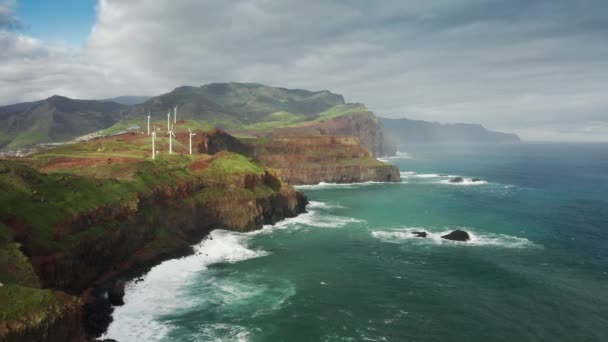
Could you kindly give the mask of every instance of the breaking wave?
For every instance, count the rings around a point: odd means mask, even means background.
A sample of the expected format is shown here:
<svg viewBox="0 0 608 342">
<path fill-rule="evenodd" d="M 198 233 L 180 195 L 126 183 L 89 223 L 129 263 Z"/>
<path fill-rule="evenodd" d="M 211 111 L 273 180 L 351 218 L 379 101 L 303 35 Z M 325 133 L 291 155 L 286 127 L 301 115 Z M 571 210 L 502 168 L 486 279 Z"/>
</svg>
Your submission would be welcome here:
<svg viewBox="0 0 608 342">
<path fill-rule="evenodd" d="M 482 180 L 474 180 L 474 178 L 464 177 L 455 175 L 447 174 L 443 174 L 431 173 L 423 174 L 412 171 L 403 171 L 399 173 L 403 179 L 418 179 L 420 182 L 425 180 L 433 183 L 460 186 L 481 185 L 490 184 L 486 181 Z M 458 177 L 463 179 L 459 182 L 451 182 L 452 179 Z"/>
<path fill-rule="evenodd" d="M 428 244 L 444 246 L 490 246 L 506 248 L 523 248 L 537 246 L 528 239 L 509 235 L 479 232 L 469 228 L 452 227 L 448 229 L 432 230 L 420 227 L 408 227 L 406 228 L 380 230 L 373 230 L 371 234 L 373 237 L 382 241 L 392 243 L 402 243 L 407 242 L 419 244 Z M 469 241 L 463 242 L 453 241 L 441 238 L 441 236 L 445 235 L 456 229 L 461 229 L 467 231 L 470 237 Z M 429 235 L 425 238 L 416 237 L 413 232 L 424 231 Z"/>
<path fill-rule="evenodd" d="M 479 180 L 473 181 L 473 179 L 471 178 L 464 178 L 464 176 L 461 182 L 451 182 L 449 179 L 445 180 L 440 180 L 439 183 L 442 184 L 453 185 L 457 186 L 484 185 L 489 183 L 487 181 Z"/>
<path fill-rule="evenodd" d="M 388 162 L 392 160 L 407 159 L 412 159 L 413 157 L 409 154 L 406 152 L 402 152 L 398 151 L 395 156 L 389 156 L 377 158 L 377 160 L 384 162 Z"/>
<path fill-rule="evenodd" d="M 299 190 L 313 190 L 336 189 L 352 189 L 364 187 L 381 184 L 401 184 L 405 182 L 386 182 L 366 181 L 368 182 L 352 183 L 329 183 L 321 182 L 317 184 L 313 185 L 297 185 L 293 187 Z"/>
<path fill-rule="evenodd" d="M 211 265 L 218 263 L 233 263 L 249 259 L 266 256 L 269 252 L 248 248 L 247 241 L 251 238 L 251 234 L 240 233 L 223 230 L 213 230 L 206 239 L 194 247 L 195 251 L 193 255 L 178 259 L 168 260 L 151 269 L 143 278 L 129 282 L 126 287 L 125 305 L 116 308 L 113 315 L 114 321 L 110 326 L 104 338 L 111 338 L 121 341 L 160 341 L 173 329 L 170 324 L 159 318 L 163 315 L 191 309 L 204 303 L 205 298 L 192 298 L 180 289 L 195 285 L 197 277 Z M 235 336 L 245 336 L 240 329 Z M 233 289 L 230 293 L 238 294 L 239 291 Z"/>
<path fill-rule="evenodd" d="M 345 208 L 338 205 L 315 201 L 311 201 L 307 207 L 307 212 L 294 217 L 279 222 L 274 225 L 267 225 L 260 231 L 253 233 L 268 233 L 275 229 L 296 228 L 305 228 L 309 227 L 322 228 L 341 228 L 354 223 L 366 223 L 367 221 L 350 217 L 336 215 L 327 213 L 326 210 Z"/>
</svg>

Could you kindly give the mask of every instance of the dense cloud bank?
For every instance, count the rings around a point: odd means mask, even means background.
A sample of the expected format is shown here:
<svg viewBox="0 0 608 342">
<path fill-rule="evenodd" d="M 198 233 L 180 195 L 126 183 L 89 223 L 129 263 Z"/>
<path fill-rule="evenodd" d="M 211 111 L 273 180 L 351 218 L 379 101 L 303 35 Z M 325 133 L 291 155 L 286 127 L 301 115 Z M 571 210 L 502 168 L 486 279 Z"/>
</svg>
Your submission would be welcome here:
<svg viewBox="0 0 608 342">
<path fill-rule="evenodd" d="M 150 95 L 162 93 L 184 84 L 197 85 L 210 82 L 240 81 L 316 90 L 327 89 L 344 94 L 350 102 L 363 102 L 380 115 L 450 122 L 478 122 L 495 129 L 517 132 L 525 138 L 548 140 L 605 140 L 608 136 L 608 98 L 604 95 L 608 85 L 608 46 L 604 41 L 608 31 L 608 11 L 603 1 L 496 1 L 484 0 L 434 1 L 293 1 L 100 0 L 97 6 L 97 20 L 84 47 L 71 47 L 64 43 L 41 41 L 26 35 L 14 13 L 15 1 L 0 2 L 0 104 L 36 99 L 57 93 L 78 98 L 103 98 L 127 94 Z"/>
</svg>

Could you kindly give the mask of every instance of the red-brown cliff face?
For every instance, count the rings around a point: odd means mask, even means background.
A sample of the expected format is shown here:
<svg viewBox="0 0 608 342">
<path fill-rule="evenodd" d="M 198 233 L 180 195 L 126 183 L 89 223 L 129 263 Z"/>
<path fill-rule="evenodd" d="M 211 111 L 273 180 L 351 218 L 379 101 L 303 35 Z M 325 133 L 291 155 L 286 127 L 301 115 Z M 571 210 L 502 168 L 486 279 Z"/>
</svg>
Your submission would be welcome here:
<svg viewBox="0 0 608 342">
<path fill-rule="evenodd" d="M 274 128 L 270 130 L 254 131 L 234 131 L 238 133 L 268 138 L 270 137 L 325 136 L 353 136 L 358 138 L 360 144 L 371 152 L 376 157 L 387 155 L 394 154 L 395 150 L 385 144 L 382 130 L 375 115 L 371 112 L 359 112 L 328 119 L 315 121 L 290 127 Z"/>
<path fill-rule="evenodd" d="M 199 150 L 212 154 L 220 150 L 226 150 L 243 154 L 253 158 L 264 166 L 280 170 L 286 182 L 292 185 L 315 184 L 322 182 L 335 183 L 348 183 L 374 181 L 381 182 L 400 182 L 400 176 L 397 168 L 376 160 L 370 150 L 363 146 L 357 137 L 350 135 L 339 135 L 335 136 L 323 134 L 303 135 L 306 131 L 299 127 L 297 131 L 279 131 L 260 138 L 237 139 L 226 133 L 218 130 L 202 135 L 196 142 Z M 342 116 L 340 120 L 332 121 L 338 127 L 338 123 L 353 122 Z M 310 128 L 313 134 L 315 129 Z"/>
<path fill-rule="evenodd" d="M 315 184 L 322 182 L 335 183 L 348 183 L 374 181 L 381 182 L 397 182 L 401 180 L 398 169 L 394 166 L 386 164 L 376 160 L 367 149 L 362 147 L 357 138 L 350 136 L 295 136 L 267 139 L 258 139 L 253 141 L 255 148 L 254 157 L 264 166 L 279 169 L 287 182 L 292 185 Z"/>
</svg>

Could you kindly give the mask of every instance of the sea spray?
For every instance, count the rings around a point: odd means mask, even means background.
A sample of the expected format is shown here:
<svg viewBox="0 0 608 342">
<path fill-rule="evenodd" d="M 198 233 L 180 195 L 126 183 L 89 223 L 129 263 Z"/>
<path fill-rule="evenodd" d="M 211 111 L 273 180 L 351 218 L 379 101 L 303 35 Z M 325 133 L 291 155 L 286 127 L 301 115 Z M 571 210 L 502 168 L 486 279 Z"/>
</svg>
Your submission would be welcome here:
<svg viewBox="0 0 608 342">
<path fill-rule="evenodd" d="M 110 326 L 104 338 L 112 338 L 122 341 L 133 341 L 137 340 L 154 341 L 162 340 L 172 328 L 157 318 L 165 314 L 186 310 L 200 304 L 203 299 L 197 300 L 186 296 L 182 289 L 191 286 L 198 275 L 212 264 L 219 263 L 231 263 L 264 256 L 269 253 L 262 250 L 254 250 L 247 247 L 247 241 L 251 238 L 246 234 L 220 230 L 213 230 L 208 237 L 194 247 L 195 251 L 193 255 L 178 259 L 168 260 L 152 268 L 143 278 L 129 282 L 126 287 L 125 305 L 115 309 L 113 316 L 114 321 Z"/>
<path fill-rule="evenodd" d="M 402 243 L 407 242 L 421 244 L 429 244 L 443 246 L 486 246 L 508 248 L 540 247 L 528 239 L 504 234 L 499 234 L 484 232 L 471 228 L 464 227 L 434 228 L 430 229 L 422 227 L 408 227 L 406 228 L 382 229 L 377 229 L 370 231 L 373 237 L 385 242 L 394 243 Z M 469 234 L 470 240 L 465 242 L 451 241 L 441 237 L 457 229 L 464 230 Z M 418 237 L 413 232 L 427 232 L 427 238 Z"/>
</svg>

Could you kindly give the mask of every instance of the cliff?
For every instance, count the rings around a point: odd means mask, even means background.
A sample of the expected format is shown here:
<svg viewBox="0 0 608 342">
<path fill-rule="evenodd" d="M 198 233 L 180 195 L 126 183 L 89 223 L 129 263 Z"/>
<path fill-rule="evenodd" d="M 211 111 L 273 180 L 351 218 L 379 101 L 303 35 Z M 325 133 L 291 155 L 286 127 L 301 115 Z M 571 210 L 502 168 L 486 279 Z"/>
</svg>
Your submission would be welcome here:
<svg viewBox="0 0 608 342">
<path fill-rule="evenodd" d="M 363 107 L 352 107 L 342 114 L 335 116 L 329 115 L 313 121 L 291 125 L 286 127 L 276 127 L 271 129 L 243 130 L 243 129 L 230 131 L 237 135 L 248 135 L 262 138 L 285 137 L 298 137 L 303 136 L 309 138 L 313 136 L 349 136 L 356 137 L 361 145 L 370 151 L 374 157 L 378 157 L 388 155 L 394 155 L 396 150 L 384 142 L 383 132 L 376 117 L 373 113 L 368 111 Z"/>
<path fill-rule="evenodd" d="M 12 259 L 0 253 L 0 278 L 4 286 L 0 290 L 13 289 L 15 296 L 0 296 L 0 316 L 3 322 L 0 326 L 0 340 L 19 341 L 76 341 L 88 336 L 99 336 L 109 324 L 110 300 L 106 294 L 117 279 L 126 278 L 135 271 L 141 271 L 164 259 L 189 253 L 190 247 L 215 227 L 244 231 L 254 230 L 304 211 L 306 198 L 283 182 L 276 171 L 263 169 L 242 156 L 223 151 L 213 156 L 168 156 L 154 162 L 135 159 L 104 158 L 102 163 L 88 153 L 79 155 L 78 150 L 96 147 L 93 143 L 69 147 L 72 157 L 65 157 L 66 150 L 61 149 L 35 156 L 25 163 L 10 161 L 0 161 L 0 218 L 3 240 L 2 252 L 9 250 L 6 246 L 13 246 Z M 5 267 L 22 251 L 20 271 Z M 27 165 L 46 170 L 50 173 L 41 173 Z M 95 165 L 95 177 L 91 177 L 91 162 Z M 106 141 L 107 146 L 117 141 Z"/>
<path fill-rule="evenodd" d="M 194 145 L 200 153 L 216 154 L 220 151 L 227 151 L 236 152 L 252 158 L 259 164 L 269 168 L 279 170 L 285 181 L 291 185 L 316 184 L 321 182 L 344 183 L 375 181 L 380 182 L 397 182 L 401 180 L 398 169 L 394 166 L 386 164 L 375 159 L 370 151 L 362 145 L 357 137 L 346 135 L 333 136 L 327 135 L 317 135 L 304 136 L 305 131 L 299 131 L 290 136 L 270 136 L 255 138 L 244 138 L 238 139 L 220 130 L 212 131 L 198 134 L 193 141 Z"/>
<path fill-rule="evenodd" d="M 272 168 L 279 169 L 287 182 L 292 185 L 317 184 L 321 182 L 338 183 L 348 183 L 374 181 L 381 182 L 397 182 L 401 180 L 398 168 L 394 166 L 376 160 L 366 148 L 362 147 L 357 138 L 350 136 L 293 136 L 291 137 L 280 137 L 269 139 L 255 139 L 250 142 L 255 146 L 254 157 L 260 164 Z"/>
<path fill-rule="evenodd" d="M 177 120 L 187 120 L 191 129 L 200 131 L 218 128 L 240 135 L 263 137 L 274 136 L 309 136 L 313 135 L 354 136 L 376 157 L 395 154 L 394 148 L 384 143 L 382 130 L 375 115 L 362 104 L 346 103 L 343 96 L 326 91 L 312 91 L 271 87 L 259 84 L 258 83 L 214 83 L 198 87 L 186 86 L 179 87 L 168 93 L 149 98 L 141 97 L 121 97 L 102 101 L 77 100 L 56 96 L 40 101 L 0 107 L 0 151 L 28 147 L 41 143 L 61 142 L 80 137 L 108 136 L 146 126 L 147 115 L 151 116 L 152 125 L 165 128 L 167 109 L 178 108 Z"/>
</svg>

